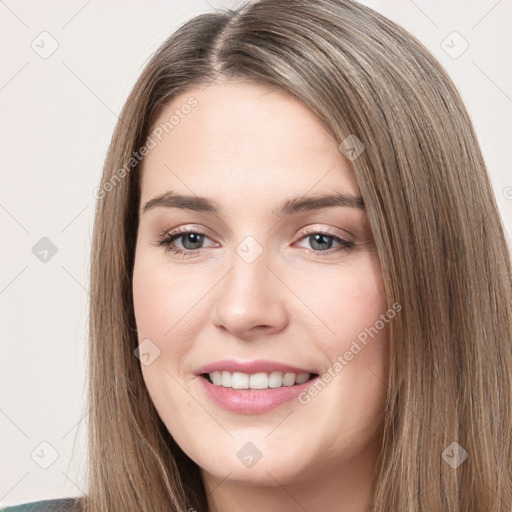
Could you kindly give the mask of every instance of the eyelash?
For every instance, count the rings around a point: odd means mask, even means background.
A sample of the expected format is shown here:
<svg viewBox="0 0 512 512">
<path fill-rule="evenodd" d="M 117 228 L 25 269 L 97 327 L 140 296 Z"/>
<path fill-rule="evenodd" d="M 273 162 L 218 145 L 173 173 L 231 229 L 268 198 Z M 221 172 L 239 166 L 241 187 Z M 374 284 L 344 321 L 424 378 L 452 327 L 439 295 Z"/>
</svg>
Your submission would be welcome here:
<svg viewBox="0 0 512 512">
<path fill-rule="evenodd" d="M 157 247 L 165 247 L 165 250 L 178 255 L 181 254 L 185 256 L 185 252 L 189 256 L 196 256 L 202 249 L 186 249 L 184 250 L 176 248 L 171 245 L 174 240 L 178 239 L 187 234 L 196 234 L 208 238 L 206 234 L 189 228 L 178 228 L 169 232 L 165 232 L 158 237 Z M 311 229 L 302 235 L 299 241 L 314 234 L 319 234 L 331 238 L 340 244 L 337 250 L 332 250 L 322 251 L 310 249 L 305 249 L 309 252 L 325 255 L 329 255 L 335 253 L 349 251 L 354 248 L 355 243 L 344 239 L 326 231 Z"/>
</svg>

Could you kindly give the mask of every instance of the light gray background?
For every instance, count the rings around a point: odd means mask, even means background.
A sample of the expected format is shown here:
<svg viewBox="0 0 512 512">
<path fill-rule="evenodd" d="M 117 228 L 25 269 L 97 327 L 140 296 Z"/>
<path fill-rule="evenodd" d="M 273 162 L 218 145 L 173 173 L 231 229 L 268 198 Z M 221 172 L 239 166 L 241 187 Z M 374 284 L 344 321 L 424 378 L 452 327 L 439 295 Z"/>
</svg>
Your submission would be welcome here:
<svg viewBox="0 0 512 512">
<path fill-rule="evenodd" d="M 117 116 L 131 88 L 148 58 L 177 27 L 194 15 L 222 7 L 235 6 L 238 2 L 217 0 L 149 1 L 50 0 L 46 1 L 0 0 L 0 112 L 1 161 L 0 216 L 2 243 L 0 274 L 1 347 L 0 372 L 0 505 L 82 494 L 85 487 L 80 472 L 86 461 L 85 445 L 88 407 L 85 401 L 88 279 L 89 256 L 95 200 L 91 192 L 99 183 L 103 162 Z M 476 128 L 510 239 L 512 231 L 512 186 L 510 146 L 512 127 L 511 38 L 509 27 L 512 11 L 511 0 L 387 0 L 366 0 L 362 2 L 389 17 L 417 36 L 445 66 L 464 98 Z M 57 248 L 57 253 L 43 264 L 31 250 L 42 237 L 48 237 Z M 30 45 L 42 52 L 51 49 L 50 36 L 39 35 L 46 30 L 58 44 L 57 50 L 44 60 Z M 458 56 L 467 43 L 468 49 Z"/>
</svg>

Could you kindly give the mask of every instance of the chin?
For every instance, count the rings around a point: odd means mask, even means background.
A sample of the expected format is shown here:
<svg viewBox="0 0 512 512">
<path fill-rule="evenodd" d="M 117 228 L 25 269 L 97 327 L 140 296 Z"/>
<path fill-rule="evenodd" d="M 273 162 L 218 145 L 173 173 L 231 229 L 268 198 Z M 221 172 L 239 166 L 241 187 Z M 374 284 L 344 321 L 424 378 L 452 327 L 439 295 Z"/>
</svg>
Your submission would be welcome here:
<svg viewBox="0 0 512 512">
<path fill-rule="evenodd" d="M 288 484 L 298 480 L 302 479 L 304 468 L 292 464 L 292 461 L 278 460 L 274 456 L 274 460 L 265 461 L 261 459 L 251 467 L 246 467 L 238 461 L 232 463 L 227 465 L 220 465 L 212 461 L 200 466 L 200 470 L 204 478 L 204 473 L 209 473 L 216 479 L 223 481 L 227 481 L 246 486 L 261 486 L 270 487 Z M 283 456 L 286 456 L 284 451 Z"/>
</svg>

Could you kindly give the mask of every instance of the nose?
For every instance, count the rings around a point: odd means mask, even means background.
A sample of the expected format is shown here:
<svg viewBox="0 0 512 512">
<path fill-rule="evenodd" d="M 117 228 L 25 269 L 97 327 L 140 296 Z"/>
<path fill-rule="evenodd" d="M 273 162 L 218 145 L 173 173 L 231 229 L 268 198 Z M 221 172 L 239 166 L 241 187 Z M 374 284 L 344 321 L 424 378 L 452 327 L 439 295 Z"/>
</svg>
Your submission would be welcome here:
<svg viewBox="0 0 512 512">
<path fill-rule="evenodd" d="M 255 261 L 249 262 L 235 252 L 232 262 L 231 268 L 215 289 L 215 306 L 212 311 L 212 320 L 215 326 L 226 331 L 239 338 L 252 338 L 263 334 L 268 335 L 277 333 L 287 326 L 288 318 L 285 303 L 286 288 L 276 276 L 276 272 L 269 267 L 269 262 L 264 251 Z"/>
</svg>

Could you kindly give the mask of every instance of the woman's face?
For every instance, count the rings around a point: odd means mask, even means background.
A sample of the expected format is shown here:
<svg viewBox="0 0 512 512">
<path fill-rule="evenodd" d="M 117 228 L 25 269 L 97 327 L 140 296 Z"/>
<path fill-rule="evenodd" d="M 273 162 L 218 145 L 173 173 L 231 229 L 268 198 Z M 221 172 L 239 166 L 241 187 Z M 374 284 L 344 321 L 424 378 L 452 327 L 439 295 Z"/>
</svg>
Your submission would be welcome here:
<svg viewBox="0 0 512 512">
<path fill-rule="evenodd" d="M 143 166 L 133 289 L 142 374 L 157 411 L 177 443 L 200 467 L 205 479 L 273 486 L 336 475 L 374 464 L 378 448 L 378 429 L 387 389 L 387 341 L 389 320 L 379 262 L 365 210 L 357 201 L 343 201 L 343 196 L 359 197 L 359 191 L 348 162 L 335 140 L 312 113 L 293 97 L 260 85 L 230 82 L 184 91 L 165 108 L 155 124 Z M 339 200 L 323 201 L 314 200 L 335 194 Z"/>
</svg>

